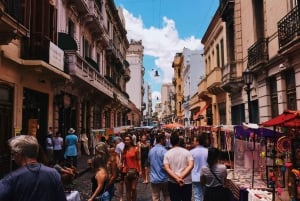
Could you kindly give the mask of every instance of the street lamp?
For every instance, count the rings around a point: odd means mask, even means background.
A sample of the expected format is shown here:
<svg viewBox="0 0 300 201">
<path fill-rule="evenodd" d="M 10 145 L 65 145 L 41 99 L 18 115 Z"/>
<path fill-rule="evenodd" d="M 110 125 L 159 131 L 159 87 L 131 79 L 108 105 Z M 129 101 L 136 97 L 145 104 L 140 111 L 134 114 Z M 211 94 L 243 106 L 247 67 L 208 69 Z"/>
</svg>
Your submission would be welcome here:
<svg viewBox="0 0 300 201">
<path fill-rule="evenodd" d="M 247 67 L 245 71 L 243 73 L 243 79 L 246 85 L 246 89 L 245 89 L 247 93 L 248 108 L 249 122 L 250 124 L 252 121 L 252 116 L 250 94 L 251 89 L 250 86 L 252 84 L 253 80 L 253 71 L 252 73 L 248 67 Z M 253 161 L 252 168 L 252 189 L 254 185 L 254 174 L 255 162 L 254 158 L 255 144 L 255 134 L 251 135 L 253 136 L 249 136 L 250 139 L 251 137 L 253 141 L 252 156 Z"/>
<path fill-rule="evenodd" d="M 250 85 L 252 84 L 253 80 L 253 71 L 252 73 L 248 67 L 247 68 L 243 73 L 243 79 L 246 85 L 246 89 L 245 89 L 247 93 L 248 107 L 249 123 L 251 123 L 253 121 L 252 116 L 251 105 L 250 94 L 251 90 Z"/>
</svg>

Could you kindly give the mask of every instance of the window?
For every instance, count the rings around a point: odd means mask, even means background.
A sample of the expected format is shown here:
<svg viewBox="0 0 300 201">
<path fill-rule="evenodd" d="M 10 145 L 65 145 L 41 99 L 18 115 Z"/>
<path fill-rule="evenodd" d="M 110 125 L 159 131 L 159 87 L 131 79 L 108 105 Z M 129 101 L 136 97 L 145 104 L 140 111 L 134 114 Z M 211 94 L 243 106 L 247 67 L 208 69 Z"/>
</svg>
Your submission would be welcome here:
<svg viewBox="0 0 300 201">
<path fill-rule="evenodd" d="M 75 31 L 75 27 L 73 21 L 69 20 L 68 23 L 68 31 L 69 35 L 73 37 L 74 39 Z"/>
<path fill-rule="evenodd" d="M 88 41 L 83 37 L 83 56 L 84 58 L 92 56 L 91 55 L 91 51 L 90 46 Z"/>
<path fill-rule="evenodd" d="M 264 17 L 263 6 L 264 2 L 262 1 L 252 1 L 254 5 L 253 6 L 253 12 L 255 19 L 254 24 L 255 22 L 254 26 L 256 37 L 257 40 L 263 37 L 264 37 Z"/>
<path fill-rule="evenodd" d="M 219 44 L 217 44 L 216 48 L 217 56 L 216 57 L 217 67 L 220 67 L 220 55 L 219 48 Z"/>
<path fill-rule="evenodd" d="M 277 86 L 276 77 L 271 77 L 269 80 L 270 97 L 271 101 L 271 113 L 273 118 L 277 116 L 278 114 L 278 99 Z"/>
<path fill-rule="evenodd" d="M 224 65 L 224 41 L 222 38 L 220 42 L 221 48 L 220 52 L 221 51 L 220 53 L 221 57 L 221 67 L 225 66 Z"/>
<path fill-rule="evenodd" d="M 99 106 L 100 105 L 95 105 L 93 113 L 93 127 L 94 129 L 98 129 L 101 128 L 101 113 L 102 115 L 101 110 Z"/>
<path fill-rule="evenodd" d="M 286 72 L 285 77 L 286 83 L 286 87 L 287 105 L 287 109 L 293 110 L 297 110 L 296 100 L 296 91 L 295 78 L 295 74 L 293 70 L 290 70 Z"/>
</svg>

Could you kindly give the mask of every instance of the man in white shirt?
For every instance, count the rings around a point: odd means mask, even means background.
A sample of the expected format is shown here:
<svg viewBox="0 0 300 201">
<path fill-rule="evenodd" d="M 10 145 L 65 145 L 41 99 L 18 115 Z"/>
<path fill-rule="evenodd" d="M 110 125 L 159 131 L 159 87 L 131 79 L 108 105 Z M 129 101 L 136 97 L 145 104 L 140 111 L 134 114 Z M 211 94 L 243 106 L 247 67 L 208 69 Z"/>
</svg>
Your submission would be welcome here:
<svg viewBox="0 0 300 201">
<path fill-rule="evenodd" d="M 168 185 L 169 192 L 171 201 L 191 201 L 192 195 L 192 183 L 191 170 L 193 169 L 194 163 L 193 158 L 191 154 L 188 150 L 184 148 L 179 146 L 179 137 L 177 133 L 173 133 L 170 139 L 173 147 L 165 153 L 163 164 L 165 169 L 169 176 Z"/>
</svg>

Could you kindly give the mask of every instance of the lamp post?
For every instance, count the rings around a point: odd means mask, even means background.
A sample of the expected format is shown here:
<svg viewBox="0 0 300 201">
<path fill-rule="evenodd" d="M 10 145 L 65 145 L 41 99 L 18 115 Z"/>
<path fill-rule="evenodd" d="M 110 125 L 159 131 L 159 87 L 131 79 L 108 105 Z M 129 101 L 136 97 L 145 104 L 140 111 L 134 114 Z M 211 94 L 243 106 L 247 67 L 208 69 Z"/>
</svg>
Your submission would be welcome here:
<svg viewBox="0 0 300 201">
<path fill-rule="evenodd" d="M 252 84 L 253 80 L 253 71 L 252 73 L 248 67 L 247 68 L 243 73 L 243 79 L 246 85 L 247 98 L 248 104 L 248 111 L 249 123 L 251 123 L 253 119 L 252 118 L 251 104 L 250 95 L 251 90 L 250 85 Z M 252 169 L 252 189 L 254 186 L 254 174 L 255 162 L 254 158 L 255 144 L 255 134 L 252 135 L 254 136 L 249 136 L 250 139 L 252 137 L 253 142 L 252 155 L 253 160 Z"/>
<path fill-rule="evenodd" d="M 249 122 L 250 123 L 251 123 L 253 119 L 252 118 L 251 104 L 250 95 L 251 90 L 250 85 L 252 84 L 253 80 L 253 71 L 252 73 L 248 67 L 243 73 L 243 79 L 246 85 L 246 89 L 245 89 L 247 93 L 248 108 Z"/>
</svg>

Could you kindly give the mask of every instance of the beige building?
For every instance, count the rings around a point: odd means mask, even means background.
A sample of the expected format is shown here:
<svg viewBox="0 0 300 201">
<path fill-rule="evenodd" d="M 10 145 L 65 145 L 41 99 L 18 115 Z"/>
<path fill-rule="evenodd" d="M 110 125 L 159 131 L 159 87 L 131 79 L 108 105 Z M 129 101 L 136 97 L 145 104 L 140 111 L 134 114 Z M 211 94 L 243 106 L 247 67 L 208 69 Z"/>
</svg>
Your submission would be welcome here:
<svg viewBox="0 0 300 201">
<path fill-rule="evenodd" d="M 10 154 L 7 145 L 7 139 L 20 133 L 24 134 L 35 135 L 43 147 L 49 126 L 55 131 L 60 131 L 64 137 L 67 131 L 72 126 L 79 135 L 84 129 L 88 134 L 94 129 L 109 128 L 126 125 L 129 108 L 129 100 L 125 90 L 126 84 L 130 78 L 129 64 L 126 60 L 126 53 L 129 43 L 126 36 L 125 22 L 120 9 L 116 8 L 113 0 L 93 1 L 80 0 L 50 1 L 31 0 L 11 1 L 0 0 L 0 115 L 0 173 L 5 174 L 9 169 Z"/>
<path fill-rule="evenodd" d="M 175 122 L 177 122 L 183 124 L 184 124 L 184 112 L 182 107 L 182 103 L 184 99 L 183 92 L 184 88 L 183 84 L 183 71 L 182 73 L 183 67 L 183 54 L 181 53 L 176 53 L 176 54 L 173 61 L 172 66 L 174 70 L 174 73 L 173 84 L 175 88 L 175 112 L 174 112 L 176 115 Z"/>
<path fill-rule="evenodd" d="M 231 111 L 233 124 L 239 124 L 244 121 L 249 121 L 249 113 L 251 116 L 250 121 L 257 123 L 263 122 L 281 113 L 287 109 L 297 110 L 300 106 L 300 88 L 299 55 L 298 26 L 299 20 L 298 16 L 299 12 L 297 4 L 298 1 L 280 0 L 275 1 L 269 0 L 260 1 L 240 0 L 234 1 L 222 1 L 219 8 L 221 17 L 226 24 L 226 41 L 228 41 L 226 48 L 228 61 L 222 69 L 222 87 L 226 92 L 230 93 L 231 101 Z M 250 104 L 248 104 L 242 73 L 248 67 L 253 74 L 254 78 L 253 82 L 250 86 Z M 248 112 L 248 105 L 252 108 Z"/>
<path fill-rule="evenodd" d="M 175 95 L 174 91 L 174 87 L 172 83 L 163 83 L 161 89 L 161 105 L 162 107 L 161 112 L 161 116 L 160 114 L 163 123 L 172 123 L 174 119 L 175 115 L 174 116 L 175 106 L 174 95 Z"/>
<path fill-rule="evenodd" d="M 205 68 L 205 79 L 200 83 L 198 92 L 199 92 L 198 96 L 201 101 L 206 103 L 200 109 L 196 116 L 199 120 L 199 116 L 202 115 L 204 121 L 206 120 L 207 125 L 223 125 L 231 123 L 230 112 L 230 103 L 228 94 L 221 88 L 222 78 L 222 67 L 227 63 L 226 50 L 226 28 L 225 23 L 221 20 L 220 16 L 220 12 L 221 11 L 217 10 L 204 35 L 201 42 L 204 46 Z M 206 85 L 206 90 L 202 90 L 200 89 Z"/>
</svg>

